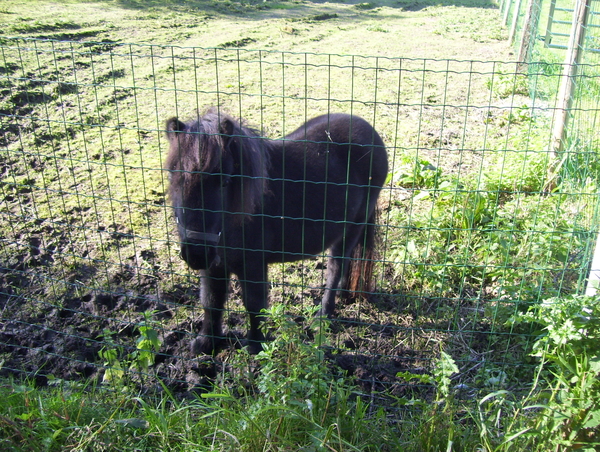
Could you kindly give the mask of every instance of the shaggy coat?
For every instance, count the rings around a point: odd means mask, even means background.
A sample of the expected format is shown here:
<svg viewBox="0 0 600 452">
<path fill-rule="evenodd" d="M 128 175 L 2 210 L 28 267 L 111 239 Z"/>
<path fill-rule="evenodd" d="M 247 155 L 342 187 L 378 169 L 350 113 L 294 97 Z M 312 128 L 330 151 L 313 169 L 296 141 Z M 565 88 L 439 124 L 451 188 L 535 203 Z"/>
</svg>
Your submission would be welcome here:
<svg viewBox="0 0 600 452">
<path fill-rule="evenodd" d="M 229 116 L 211 108 L 204 116 L 186 124 L 175 118 L 168 119 L 166 127 L 170 148 L 166 163 L 170 181 L 169 195 L 178 225 L 182 257 L 192 269 L 199 270 L 201 279 L 201 300 L 204 310 L 204 317 L 199 337 L 191 344 L 195 354 L 212 353 L 222 339 L 222 316 L 231 274 L 237 275 L 241 285 L 243 301 L 250 317 L 249 346 L 252 352 L 257 352 L 264 337 L 259 327 L 261 310 L 267 306 L 268 286 L 267 266 L 271 263 L 300 260 L 329 250 L 325 291 L 321 304 L 321 315 L 332 315 L 335 307 L 335 295 L 339 287 L 346 291 L 369 291 L 373 256 L 377 199 L 388 172 L 387 155 L 383 142 L 373 127 L 361 117 L 344 114 L 323 115 L 310 120 L 289 135 L 279 140 L 264 139 Z"/>
</svg>

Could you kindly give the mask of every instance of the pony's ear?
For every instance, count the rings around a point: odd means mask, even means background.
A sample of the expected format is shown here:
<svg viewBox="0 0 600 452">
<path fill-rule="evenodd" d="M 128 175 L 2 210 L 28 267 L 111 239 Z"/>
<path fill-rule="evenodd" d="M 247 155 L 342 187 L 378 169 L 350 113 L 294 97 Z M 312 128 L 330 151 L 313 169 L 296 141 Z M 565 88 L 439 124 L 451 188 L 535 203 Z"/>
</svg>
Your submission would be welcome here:
<svg viewBox="0 0 600 452">
<path fill-rule="evenodd" d="M 230 118 L 226 117 L 221 120 L 221 122 L 219 128 L 219 132 L 224 135 L 229 136 L 235 135 L 235 129 L 236 127 L 234 121 Z"/>
<path fill-rule="evenodd" d="M 181 132 L 185 130 L 186 125 L 182 122 L 176 117 L 172 117 L 167 121 L 166 126 L 166 131 L 168 136 L 174 132 Z"/>
</svg>

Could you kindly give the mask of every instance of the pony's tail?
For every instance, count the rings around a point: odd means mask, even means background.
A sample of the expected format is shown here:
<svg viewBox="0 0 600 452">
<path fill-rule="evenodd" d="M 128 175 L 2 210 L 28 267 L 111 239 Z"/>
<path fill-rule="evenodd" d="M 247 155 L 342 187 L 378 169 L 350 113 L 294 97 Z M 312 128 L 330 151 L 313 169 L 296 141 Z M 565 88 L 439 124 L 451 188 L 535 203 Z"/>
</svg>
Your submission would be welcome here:
<svg viewBox="0 0 600 452">
<path fill-rule="evenodd" d="M 353 250 L 349 265 L 347 281 L 342 293 L 346 293 L 348 298 L 356 299 L 357 298 L 368 299 L 374 289 L 373 273 L 376 257 L 377 227 L 378 209 L 375 208 L 364 228 L 360 239 Z"/>
</svg>

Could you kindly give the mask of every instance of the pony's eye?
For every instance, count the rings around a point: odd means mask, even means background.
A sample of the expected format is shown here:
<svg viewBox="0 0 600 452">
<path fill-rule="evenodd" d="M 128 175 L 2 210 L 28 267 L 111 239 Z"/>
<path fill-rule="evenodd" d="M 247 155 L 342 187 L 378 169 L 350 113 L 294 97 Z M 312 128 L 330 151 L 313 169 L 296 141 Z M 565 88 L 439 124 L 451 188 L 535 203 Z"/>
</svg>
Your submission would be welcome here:
<svg viewBox="0 0 600 452">
<path fill-rule="evenodd" d="M 222 187 L 224 187 L 228 186 L 231 182 L 231 177 L 227 176 L 226 176 L 222 178 Z"/>
</svg>

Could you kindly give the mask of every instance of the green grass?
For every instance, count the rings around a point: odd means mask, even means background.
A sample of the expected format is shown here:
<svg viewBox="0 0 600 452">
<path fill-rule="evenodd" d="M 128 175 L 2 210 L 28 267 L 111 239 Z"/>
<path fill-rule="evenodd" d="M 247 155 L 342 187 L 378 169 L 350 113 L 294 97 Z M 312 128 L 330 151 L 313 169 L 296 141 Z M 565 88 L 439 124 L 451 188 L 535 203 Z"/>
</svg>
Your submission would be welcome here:
<svg viewBox="0 0 600 452">
<path fill-rule="evenodd" d="M 30 382 L 19 384 L 4 380 L 0 388 L 4 400 L 0 408 L 0 430 L 3 434 L 3 446 L 11 450 L 24 448 L 54 450 L 123 450 L 142 447 L 146 450 L 216 450 L 282 450 L 306 448 L 344 450 L 396 450 L 400 447 L 395 428 L 388 426 L 384 411 L 371 408 L 346 380 L 330 372 L 325 364 L 323 351 L 318 344 L 303 341 L 302 327 L 283 315 L 283 310 L 272 311 L 272 327 L 278 331 L 278 339 L 256 358 L 240 353 L 232 364 L 235 371 L 210 392 L 191 394 L 182 401 L 165 389 L 152 396 L 135 395 L 121 380 L 110 380 L 111 389 L 52 380 L 52 388 L 39 390 Z M 380 448 L 382 439 L 387 444 Z"/>
</svg>

